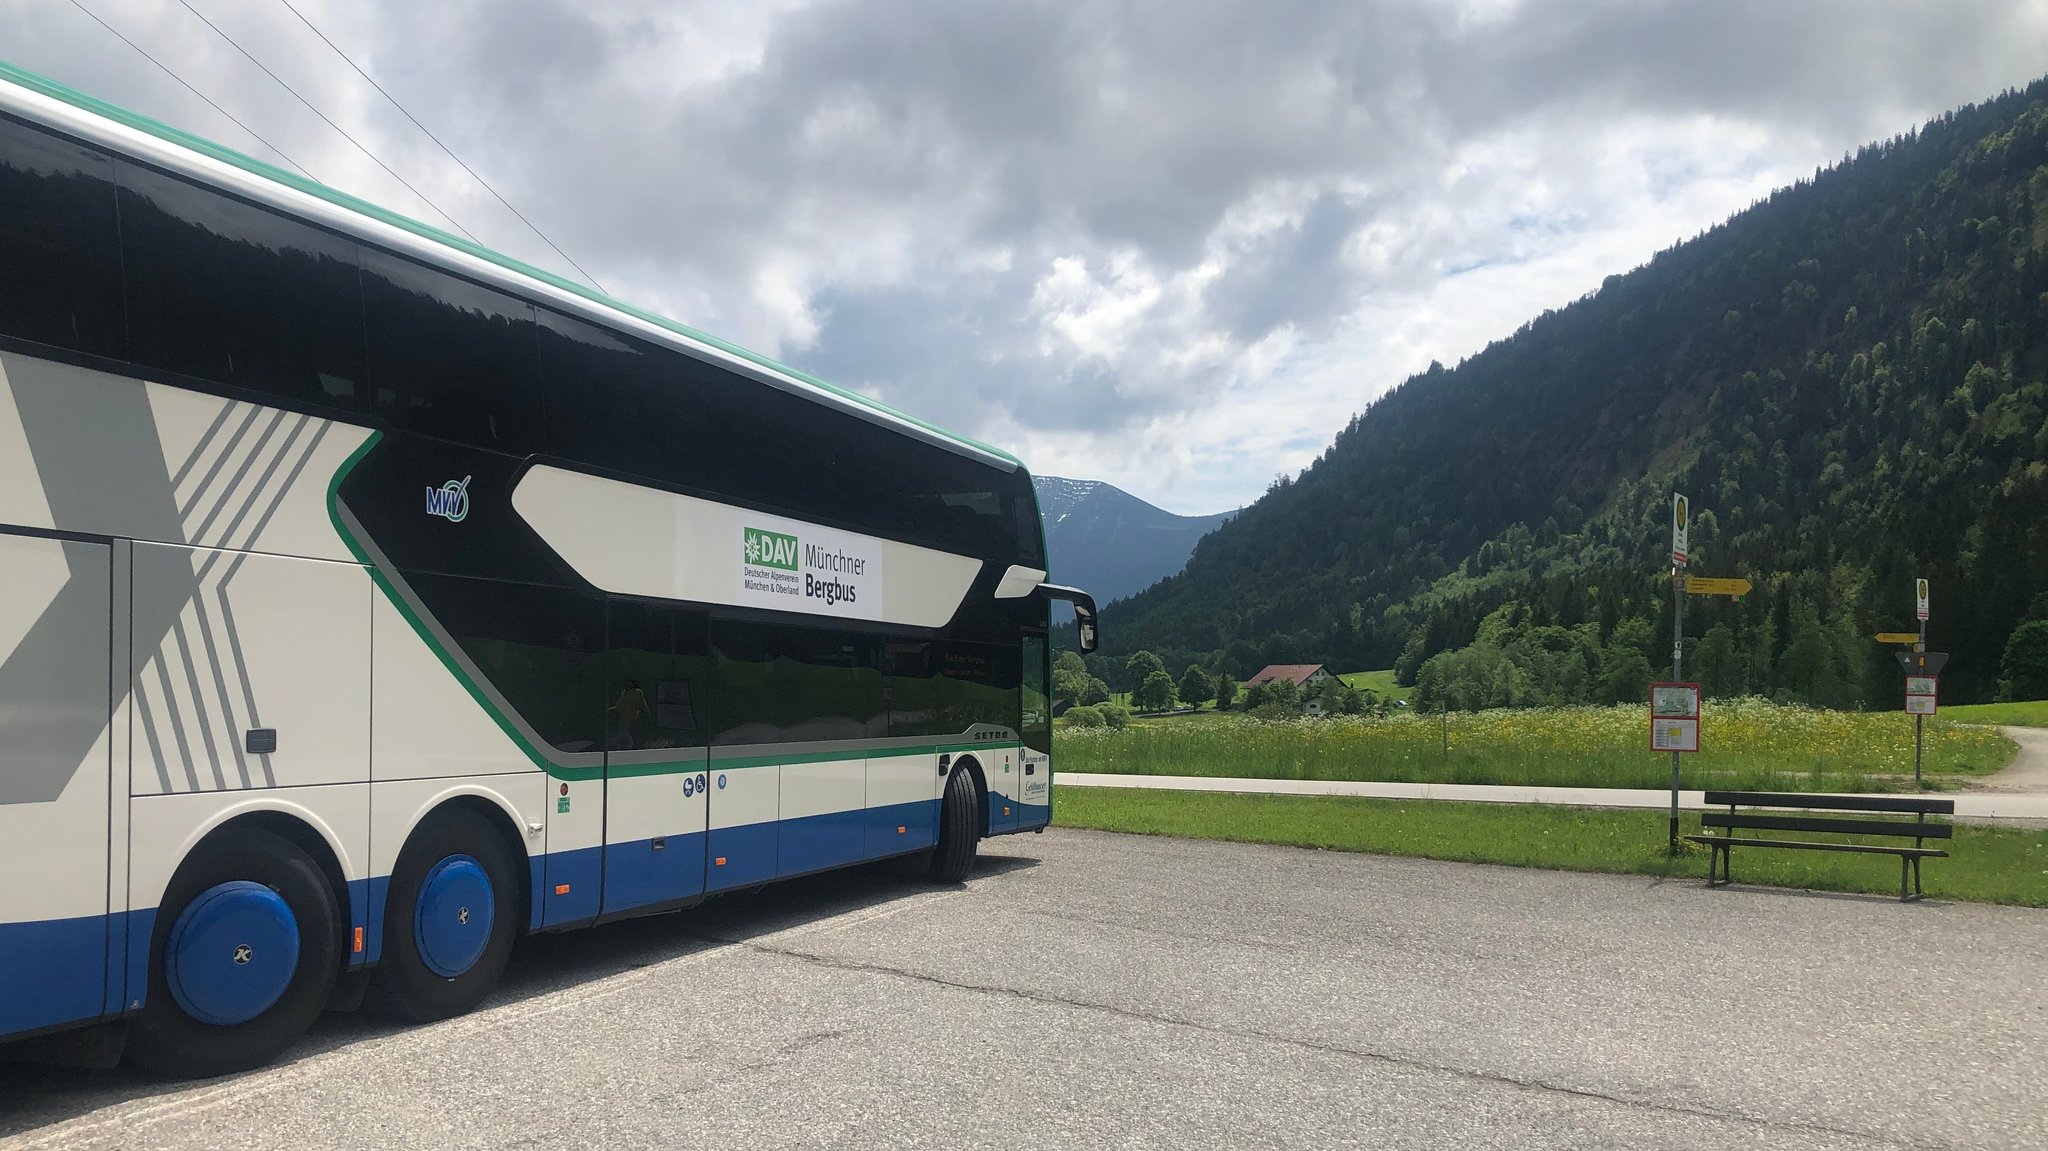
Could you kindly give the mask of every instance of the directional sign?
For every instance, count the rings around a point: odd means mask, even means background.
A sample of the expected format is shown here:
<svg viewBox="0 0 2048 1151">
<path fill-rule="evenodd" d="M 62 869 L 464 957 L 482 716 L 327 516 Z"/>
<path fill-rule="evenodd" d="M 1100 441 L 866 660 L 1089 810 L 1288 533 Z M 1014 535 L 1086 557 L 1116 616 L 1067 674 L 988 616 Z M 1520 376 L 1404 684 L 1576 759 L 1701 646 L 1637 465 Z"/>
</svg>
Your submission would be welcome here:
<svg viewBox="0 0 2048 1151">
<path fill-rule="evenodd" d="M 1918 643 L 1920 639 L 1918 633 L 1885 632 L 1887 633 L 1877 633 L 1875 637 L 1876 641 L 1882 644 L 1891 644 L 1910 645 Z"/>
<path fill-rule="evenodd" d="M 1722 578 L 1686 576 L 1685 590 L 1688 594 L 1701 595 L 1721 595 L 1739 597 L 1747 594 L 1753 589 L 1749 580 L 1742 578 Z"/>
<path fill-rule="evenodd" d="M 1898 652 L 1894 654 L 1908 675 L 1938 675 L 1949 657 L 1947 653 L 1931 652 Z"/>
<path fill-rule="evenodd" d="M 1929 600 L 1929 581 L 1924 578 L 1916 579 L 1917 618 L 1924 621 L 1930 619 Z"/>
<path fill-rule="evenodd" d="M 1675 567 L 1684 568 L 1688 561 L 1689 505 L 1688 499 L 1683 495 L 1674 493 L 1673 498 L 1672 523 L 1672 562 Z"/>
</svg>

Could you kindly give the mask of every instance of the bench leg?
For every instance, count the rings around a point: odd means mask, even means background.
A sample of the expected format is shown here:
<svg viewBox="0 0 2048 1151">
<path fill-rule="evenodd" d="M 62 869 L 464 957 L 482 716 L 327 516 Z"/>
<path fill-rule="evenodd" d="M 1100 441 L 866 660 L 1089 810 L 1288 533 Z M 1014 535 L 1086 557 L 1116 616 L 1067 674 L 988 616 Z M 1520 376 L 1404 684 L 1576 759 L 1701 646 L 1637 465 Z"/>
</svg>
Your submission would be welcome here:
<svg viewBox="0 0 2048 1151">
<path fill-rule="evenodd" d="M 1921 880 L 1921 858 L 1916 856 L 1912 861 L 1915 898 L 1924 898 L 1924 893 Z"/>
<path fill-rule="evenodd" d="M 1901 856 L 1901 880 L 1900 897 L 1902 901 L 1909 899 L 1908 882 L 1908 874 L 1911 862 L 1910 857 Z"/>
</svg>

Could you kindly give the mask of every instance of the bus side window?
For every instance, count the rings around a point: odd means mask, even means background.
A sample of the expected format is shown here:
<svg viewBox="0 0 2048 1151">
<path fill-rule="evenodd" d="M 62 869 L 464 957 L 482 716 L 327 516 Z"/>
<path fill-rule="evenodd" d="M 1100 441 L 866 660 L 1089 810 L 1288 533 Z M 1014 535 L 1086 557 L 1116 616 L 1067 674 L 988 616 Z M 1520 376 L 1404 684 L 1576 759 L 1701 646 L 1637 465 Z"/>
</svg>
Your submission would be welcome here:
<svg viewBox="0 0 2048 1151">
<path fill-rule="evenodd" d="M 488 450 L 523 456 L 539 449 L 544 412 L 539 381 L 539 353 L 534 306 L 450 274 L 367 248 L 362 263 L 370 410 L 399 429 Z"/>
<path fill-rule="evenodd" d="M 674 606 L 613 599 L 608 606 L 608 665 L 605 748 L 614 751 L 700 746 L 705 742 L 702 713 L 707 697 L 708 648 L 704 613 Z"/>
<path fill-rule="evenodd" d="M 888 734 L 888 713 L 884 698 L 880 645 L 870 636 L 822 628 L 714 620 L 711 630 L 714 671 L 712 744 L 722 745 L 872 738 Z"/>
<path fill-rule="evenodd" d="M 701 453 L 703 416 L 677 371 L 679 354 L 600 327 L 541 310 L 539 332 L 541 369 L 548 410 L 545 451 L 606 470 L 682 485 L 691 484 L 690 468 Z"/>
<path fill-rule="evenodd" d="M 133 360 L 157 368 L 267 393 L 297 403 L 360 410 L 364 365 L 363 327 L 357 244 L 314 227 L 136 164 L 120 164 L 122 234 Z"/>
<path fill-rule="evenodd" d="M 122 358 L 126 351 L 121 261 L 112 164 L 107 158 L 84 146 L 57 140 L 0 116 L 0 200 L 16 213 L 0 229 L 0 334 L 83 352 Z"/>
<path fill-rule="evenodd" d="M 572 589 L 475 578 L 410 573 L 406 577 L 421 597 L 434 605 L 435 616 L 490 684 L 546 744 L 564 753 L 603 751 L 606 706 L 604 645 L 606 622 L 604 603 Z"/>
</svg>

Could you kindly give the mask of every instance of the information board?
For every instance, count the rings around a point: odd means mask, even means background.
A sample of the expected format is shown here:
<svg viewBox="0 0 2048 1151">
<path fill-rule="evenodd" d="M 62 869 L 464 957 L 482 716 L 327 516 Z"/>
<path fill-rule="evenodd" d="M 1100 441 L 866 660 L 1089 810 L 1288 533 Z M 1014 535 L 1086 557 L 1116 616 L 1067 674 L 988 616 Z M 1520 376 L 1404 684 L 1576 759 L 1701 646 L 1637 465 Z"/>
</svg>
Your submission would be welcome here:
<svg viewBox="0 0 2048 1151">
<path fill-rule="evenodd" d="M 1652 750 L 1659 752 L 1679 752 L 1691 753 L 1699 751 L 1699 724 L 1697 719 L 1656 718 L 1652 723 Z"/>
<path fill-rule="evenodd" d="M 1651 747 L 1654 752 L 1697 752 L 1699 748 L 1700 687 L 1693 683 L 1657 683 L 1651 685 Z"/>
</svg>

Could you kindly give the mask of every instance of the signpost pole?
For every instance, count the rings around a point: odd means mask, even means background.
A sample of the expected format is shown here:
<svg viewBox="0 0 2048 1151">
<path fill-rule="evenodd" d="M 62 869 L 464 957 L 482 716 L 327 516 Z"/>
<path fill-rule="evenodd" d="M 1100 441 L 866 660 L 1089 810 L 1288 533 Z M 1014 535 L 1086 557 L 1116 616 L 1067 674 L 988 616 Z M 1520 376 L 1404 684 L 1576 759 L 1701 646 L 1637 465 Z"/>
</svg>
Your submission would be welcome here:
<svg viewBox="0 0 2048 1151">
<path fill-rule="evenodd" d="M 1682 667 L 1683 607 L 1686 591 L 1684 570 L 1689 560 L 1689 502 L 1685 496 L 1674 492 L 1673 497 L 1671 573 L 1674 601 L 1672 665 L 1673 682 L 1683 682 Z M 1679 851 L 1679 815 L 1680 753 L 1674 750 L 1671 757 L 1671 791 L 1668 829 L 1669 835 L 1668 852 L 1675 857 Z"/>
<path fill-rule="evenodd" d="M 1674 616 L 1672 662 L 1672 678 L 1674 682 L 1683 682 L 1682 665 L 1682 653 L 1684 586 L 1684 576 L 1675 566 L 1673 570 Z M 1671 754 L 1671 792 L 1669 816 L 1669 851 L 1675 856 L 1679 849 L 1679 817 L 1680 753 L 1674 750 Z"/>
<path fill-rule="evenodd" d="M 1928 580 L 1919 578 L 1916 582 L 1916 612 L 1918 616 L 1918 640 L 1914 651 L 1924 653 L 1926 649 L 1926 635 L 1929 612 Z M 1922 760 L 1924 715 L 1916 712 L 1915 717 L 1915 778 L 1916 790 L 1924 790 L 1922 778 Z"/>
</svg>

